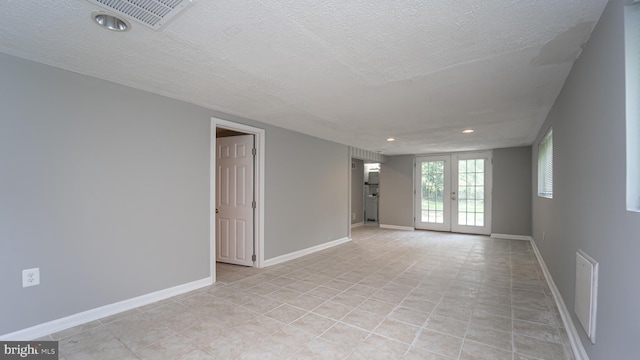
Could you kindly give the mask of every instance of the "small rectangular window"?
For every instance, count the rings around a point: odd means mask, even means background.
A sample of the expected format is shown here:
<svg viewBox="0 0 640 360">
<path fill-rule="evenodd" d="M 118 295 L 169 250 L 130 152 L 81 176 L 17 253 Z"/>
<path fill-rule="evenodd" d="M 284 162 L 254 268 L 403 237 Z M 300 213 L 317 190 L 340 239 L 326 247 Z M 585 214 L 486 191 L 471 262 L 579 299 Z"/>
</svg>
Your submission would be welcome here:
<svg viewBox="0 0 640 360">
<path fill-rule="evenodd" d="M 540 142 L 538 152 L 538 196 L 548 198 L 553 198 L 553 139 L 552 128 L 550 128 Z"/>
<path fill-rule="evenodd" d="M 624 35 L 625 37 L 625 72 L 626 94 L 626 167 L 626 206 L 628 211 L 640 211 L 640 90 L 640 1 L 636 0 L 627 0 L 624 17 L 625 27 Z"/>
</svg>

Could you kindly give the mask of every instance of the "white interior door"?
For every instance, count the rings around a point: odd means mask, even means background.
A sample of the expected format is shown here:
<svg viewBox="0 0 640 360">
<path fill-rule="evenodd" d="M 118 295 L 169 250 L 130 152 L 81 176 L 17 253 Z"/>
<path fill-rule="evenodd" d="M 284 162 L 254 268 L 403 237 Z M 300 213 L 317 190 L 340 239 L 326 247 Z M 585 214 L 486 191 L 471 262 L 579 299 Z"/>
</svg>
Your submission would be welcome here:
<svg viewBox="0 0 640 360">
<path fill-rule="evenodd" d="M 254 265 L 252 256 L 254 252 L 253 235 L 253 221 L 254 181 L 253 135 L 243 135 L 241 136 L 224 137 L 216 139 L 216 260 L 222 262 L 250 266 Z"/>
<path fill-rule="evenodd" d="M 434 156 L 422 156 L 416 157 L 415 187 L 415 228 L 420 229 L 443 231 L 451 231 L 464 233 L 489 234 L 491 230 L 491 153 L 487 152 Z"/>
</svg>

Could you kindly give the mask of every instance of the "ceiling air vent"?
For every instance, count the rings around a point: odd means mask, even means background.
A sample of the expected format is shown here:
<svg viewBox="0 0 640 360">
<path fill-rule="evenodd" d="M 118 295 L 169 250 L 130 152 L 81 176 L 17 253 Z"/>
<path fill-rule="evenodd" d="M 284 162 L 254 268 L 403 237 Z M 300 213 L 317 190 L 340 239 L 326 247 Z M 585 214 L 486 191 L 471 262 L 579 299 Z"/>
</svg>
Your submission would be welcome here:
<svg viewBox="0 0 640 360">
<path fill-rule="evenodd" d="M 121 15 L 131 20 L 142 24 L 154 30 L 158 30 L 181 12 L 190 4 L 195 0 L 86 0 L 92 3 Z"/>
</svg>

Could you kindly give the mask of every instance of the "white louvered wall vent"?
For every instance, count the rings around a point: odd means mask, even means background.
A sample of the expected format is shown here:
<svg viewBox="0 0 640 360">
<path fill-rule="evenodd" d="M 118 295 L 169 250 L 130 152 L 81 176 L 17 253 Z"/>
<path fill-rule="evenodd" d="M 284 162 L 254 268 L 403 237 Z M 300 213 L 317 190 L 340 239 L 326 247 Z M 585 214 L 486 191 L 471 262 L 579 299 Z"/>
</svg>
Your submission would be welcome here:
<svg viewBox="0 0 640 360">
<path fill-rule="evenodd" d="M 95 4 L 103 8 L 125 17 L 129 20 L 137 22 L 157 31 L 189 6 L 195 0 L 86 0 L 91 3 Z"/>
</svg>

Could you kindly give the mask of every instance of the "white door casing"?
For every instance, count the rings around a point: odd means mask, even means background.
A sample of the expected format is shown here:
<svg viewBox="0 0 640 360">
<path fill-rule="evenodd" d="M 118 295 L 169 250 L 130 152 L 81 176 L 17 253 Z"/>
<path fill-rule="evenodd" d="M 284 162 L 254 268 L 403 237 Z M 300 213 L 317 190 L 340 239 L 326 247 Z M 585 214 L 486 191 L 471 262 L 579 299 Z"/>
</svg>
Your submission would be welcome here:
<svg viewBox="0 0 640 360">
<path fill-rule="evenodd" d="M 490 234 L 491 230 L 492 164 L 492 152 L 478 152 L 431 156 L 416 156 L 415 187 L 415 227 L 419 229 L 479 234 Z"/>
<path fill-rule="evenodd" d="M 254 217 L 252 204 L 254 200 L 254 157 L 252 153 L 254 139 L 252 135 L 237 136 L 216 138 L 216 261 L 247 266 L 253 266 L 254 241 L 253 236 Z"/>
</svg>

